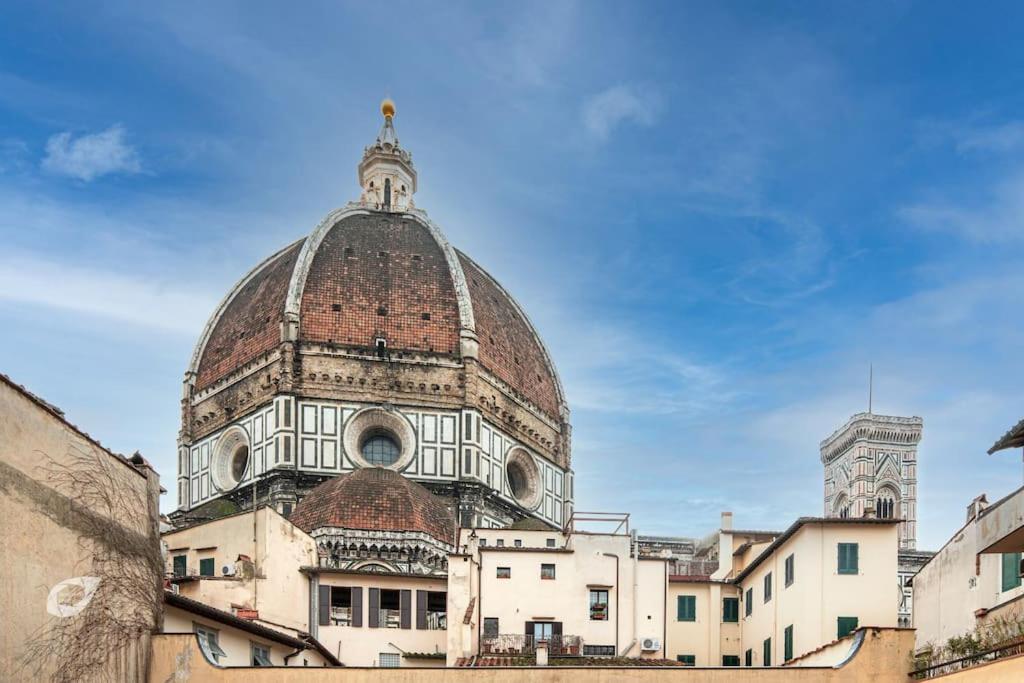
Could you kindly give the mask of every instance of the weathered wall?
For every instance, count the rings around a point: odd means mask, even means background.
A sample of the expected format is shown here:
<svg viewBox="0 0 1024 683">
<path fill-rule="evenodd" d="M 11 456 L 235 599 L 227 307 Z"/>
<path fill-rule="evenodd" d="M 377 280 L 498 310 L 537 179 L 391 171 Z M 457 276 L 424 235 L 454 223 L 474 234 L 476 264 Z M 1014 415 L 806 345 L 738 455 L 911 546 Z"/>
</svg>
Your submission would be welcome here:
<svg viewBox="0 0 1024 683">
<path fill-rule="evenodd" d="M 873 629 L 868 632 L 863 645 L 854 658 L 842 668 L 684 668 L 637 667 L 581 668 L 559 667 L 535 668 L 454 668 L 438 669 L 404 668 L 394 669 L 348 668 L 344 670 L 276 668 L 272 669 L 216 668 L 205 662 L 193 636 L 156 636 L 154 640 L 153 663 L 150 680 L 155 683 L 173 680 L 177 683 L 192 681 L 262 683 L 328 683 L 343 679 L 348 683 L 448 683 L 453 682 L 494 683 L 567 683 L 584 680 L 600 683 L 652 683 L 684 681 L 688 683 L 761 683 L 775 681 L 782 683 L 907 683 L 906 670 L 913 638 L 909 631 L 893 629 Z"/>
<path fill-rule="evenodd" d="M 102 673 L 118 680 L 143 680 L 148 648 L 148 634 L 159 625 L 161 571 L 157 528 L 159 483 L 155 473 L 146 465 L 135 466 L 99 446 L 44 403 L 0 377 L 0 521 L 0 664 L 0 680 L 89 680 Z M 96 590 L 90 594 L 82 586 L 52 591 L 61 581 L 87 576 Z"/>
</svg>

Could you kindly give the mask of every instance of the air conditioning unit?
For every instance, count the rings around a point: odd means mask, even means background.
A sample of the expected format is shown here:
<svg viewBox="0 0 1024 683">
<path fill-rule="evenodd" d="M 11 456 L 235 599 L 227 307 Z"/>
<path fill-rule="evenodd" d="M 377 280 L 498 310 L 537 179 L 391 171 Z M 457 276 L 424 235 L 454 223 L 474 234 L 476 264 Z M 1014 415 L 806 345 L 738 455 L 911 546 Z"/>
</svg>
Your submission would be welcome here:
<svg viewBox="0 0 1024 683">
<path fill-rule="evenodd" d="M 234 576 L 236 572 L 234 565 L 224 565 L 222 568 L 222 576 Z"/>
<path fill-rule="evenodd" d="M 641 650 L 646 652 L 657 651 L 661 649 L 661 644 L 660 639 L 656 638 L 644 638 L 641 642 Z"/>
</svg>

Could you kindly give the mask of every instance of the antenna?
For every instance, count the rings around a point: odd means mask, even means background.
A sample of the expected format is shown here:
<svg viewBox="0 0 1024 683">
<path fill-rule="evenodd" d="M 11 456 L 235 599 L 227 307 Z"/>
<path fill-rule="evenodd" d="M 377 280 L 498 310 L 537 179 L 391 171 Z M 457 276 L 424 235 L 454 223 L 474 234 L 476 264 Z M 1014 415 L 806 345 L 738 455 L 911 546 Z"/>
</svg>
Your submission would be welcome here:
<svg viewBox="0 0 1024 683">
<path fill-rule="evenodd" d="M 873 363 L 869 365 L 869 398 L 868 413 L 872 415 L 873 399 Z"/>
</svg>

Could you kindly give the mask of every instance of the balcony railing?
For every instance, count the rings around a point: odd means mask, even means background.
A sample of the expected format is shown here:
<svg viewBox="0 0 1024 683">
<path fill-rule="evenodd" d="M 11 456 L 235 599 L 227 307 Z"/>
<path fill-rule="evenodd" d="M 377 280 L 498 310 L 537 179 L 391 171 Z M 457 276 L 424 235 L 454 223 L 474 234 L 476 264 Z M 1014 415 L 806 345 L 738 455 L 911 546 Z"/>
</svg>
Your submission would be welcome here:
<svg viewBox="0 0 1024 683">
<path fill-rule="evenodd" d="M 397 629 L 401 627 L 401 611 L 397 609 L 386 609 L 382 608 L 378 610 L 378 623 L 380 628 L 392 628 Z"/>
<path fill-rule="evenodd" d="M 336 607 L 332 606 L 330 609 L 330 620 L 333 625 L 347 626 L 351 626 L 351 607 Z"/>
<path fill-rule="evenodd" d="M 1016 639 L 1009 643 L 965 657 L 940 663 L 911 672 L 910 677 L 916 680 L 924 680 L 952 673 L 1004 658 L 1024 654 L 1024 639 Z"/>
<path fill-rule="evenodd" d="M 481 639 L 481 655 L 535 655 L 537 640 L 547 642 L 550 656 L 579 656 L 582 651 L 582 639 L 575 635 L 554 635 L 547 638 L 537 639 L 531 635 L 519 634 L 500 634 L 496 635 L 484 635 Z"/>
</svg>

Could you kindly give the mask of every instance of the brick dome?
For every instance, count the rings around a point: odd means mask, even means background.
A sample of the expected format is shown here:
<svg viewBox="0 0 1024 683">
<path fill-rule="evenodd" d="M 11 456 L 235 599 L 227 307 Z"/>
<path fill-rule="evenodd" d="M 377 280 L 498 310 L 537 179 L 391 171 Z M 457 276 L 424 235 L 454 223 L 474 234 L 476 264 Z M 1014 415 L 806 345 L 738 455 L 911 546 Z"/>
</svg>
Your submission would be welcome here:
<svg viewBox="0 0 1024 683">
<path fill-rule="evenodd" d="M 190 371 L 195 392 L 226 384 L 273 355 L 290 336 L 299 344 L 320 344 L 348 351 L 372 353 L 381 339 L 391 355 L 401 354 L 414 359 L 434 358 L 463 361 L 470 355 L 509 393 L 559 423 L 567 418 L 567 409 L 557 373 L 537 332 L 515 300 L 481 266 L 449 245 L 440 231 L 419 209 L 396 214 L 351 206 L 329 214 L 311 235 L 279 251 L 256 267 L 232 289 L 211 318 L 195 350 Z"/>
<path fill-rule="evenodd" d="M 297 505 L 290 518 L 295 525 L 307 532 L 329 527 L 360 530 L 421 532 L 447 544 L 454 544 L 456 527 L 454 513 L 443 500 L 432 494 L 424 487 L 391 470 L 376 468 L 367 468 L 327 480 L 310 491 Z"/>
</svg>

